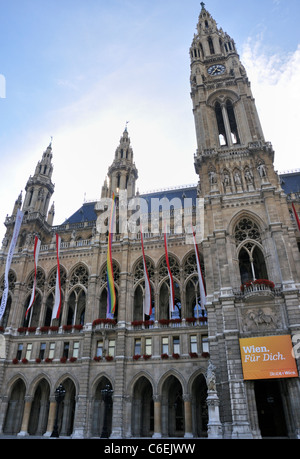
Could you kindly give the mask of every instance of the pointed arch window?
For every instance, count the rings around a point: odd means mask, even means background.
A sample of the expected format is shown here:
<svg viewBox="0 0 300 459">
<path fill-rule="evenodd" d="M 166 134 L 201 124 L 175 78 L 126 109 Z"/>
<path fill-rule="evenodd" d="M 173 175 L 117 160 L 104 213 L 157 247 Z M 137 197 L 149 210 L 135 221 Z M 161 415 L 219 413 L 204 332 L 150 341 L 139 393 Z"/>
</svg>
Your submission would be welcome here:
<svg viewBox="0 0 300 459">
<path fill-rule="evenodd" d="M 218 130 L 220 146 L 231 146 L 236 144 L 240 144 L 240 140 L 238 132 L 238 128 L 233 105 L 232 101 L 228 99 L 226 102 L 221 105 L 218 101 L 215 104 L 215 112 Z"/>
<path fill-rule="evenodd" d="M 215 51 L 213 41 L 211 37 L 209 37 L 208 40 L 209 49 L 211 54 L 215 54 Z"/>
<path fill-rule="evenodd" d="M 231 135 L 231 139 L 233 144 L 239 144 L 240 142 L 238 132 L 236 119 L 232 102 L 229 100 L 227 100 L 226 105 L 227 112 L 229 123 Z"/>
<path fill-rule="evenodd" d="M 221 105 L 219 102 L 216 102 L 215 107 L 215 113 L 217 122 L 219 137 L 220 146 L 227 146 L 228 144 L 227 136 L 225 126 L 222 110 Z"/>
<path fill-rule="evenodd" d="M 248 281 L 260 279 L 268 279 L 268 275 L 263 250 L 261 243 L 261 238 L 260 231 L 256 223 L 247 218 L 242 218 L 235 227 L 234 237 L 239 250 L 238 255 L 240 275 L 242 284 Z"/>
</svg>

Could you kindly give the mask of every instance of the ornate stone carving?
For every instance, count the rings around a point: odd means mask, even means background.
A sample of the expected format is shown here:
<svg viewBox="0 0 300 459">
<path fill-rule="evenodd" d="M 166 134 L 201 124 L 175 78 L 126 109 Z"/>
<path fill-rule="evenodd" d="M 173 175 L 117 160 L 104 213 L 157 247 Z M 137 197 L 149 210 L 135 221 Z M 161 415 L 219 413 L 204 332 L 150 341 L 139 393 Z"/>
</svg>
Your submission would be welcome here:
<svg viewBox="0 0 300 459">
<path fill-rule="evenodd" d="M 251 331 L 256 331 L 261 330 L 265 331 L 270 330 L 274 330 L 282 327 L 282 320 L 278 310 L 278 308 L 270 307 L 256 308 L 248 308 L 242 312 L 242 327 L 244 332 Z"/>
</svg>

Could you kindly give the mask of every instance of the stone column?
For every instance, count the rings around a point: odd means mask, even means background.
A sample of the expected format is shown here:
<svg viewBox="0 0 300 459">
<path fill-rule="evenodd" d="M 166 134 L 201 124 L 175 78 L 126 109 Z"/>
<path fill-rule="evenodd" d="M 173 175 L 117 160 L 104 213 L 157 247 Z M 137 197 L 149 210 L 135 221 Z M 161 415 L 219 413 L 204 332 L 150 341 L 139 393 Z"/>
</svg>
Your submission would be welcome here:
<svg viewBox="0 0 300 459">
<path fill-rule="evenodd" d="M 222 439 L 222 425 L 220 421 L 219 408 L 219 399 L 216 391 L 209 389 L 207 398 L 208 412 L 209 421 L 208 424 L 208 439 Z"/>
<path fill-rule="evenodd" d="M 28 436 L 28 427 L 31 409 L 32 403 L 33 398 L 30 396 L 26 396 L 25 399 L 25 404 L 23 413 L 23 417 L 22 421 L 21 430 L 18 434 L 18 436 Z"/>
<path fill-rule="evenodd" d="M 4 426 L 5 418 L 7 411 L 9 403 L 9 399 L 7 396 L 3 396 L 1 397 L 0 412 L 0 434 L 3 434 L 3 430 Z"/>
<path fill-rule="evenodd" d="M 189 395 L 185 395 L 183 396 L 184 404 L 185 424 L 185 433 L 184 438 L 193 438 L 192 427 L 192 415 L 191 400 L 191 396 Z"/>
<path fill-rule="evenodd" d="M 46 437 L 50 437 L 52 433 L 54 425 L 54 423 L 56 412 L 56 405 L 55 396 L 53 395 L 54 396 L 50 396 L 50 403 L 48 417 L 47 429 L 44 435 Z"/>
<path fill-rule="evenodd" d="M 154 433 L 152 438 L 160 438 L 162 437 L 161 430 L 161 397 L 159 396 L 153 396 L 154 404 Z"/>
</svg>

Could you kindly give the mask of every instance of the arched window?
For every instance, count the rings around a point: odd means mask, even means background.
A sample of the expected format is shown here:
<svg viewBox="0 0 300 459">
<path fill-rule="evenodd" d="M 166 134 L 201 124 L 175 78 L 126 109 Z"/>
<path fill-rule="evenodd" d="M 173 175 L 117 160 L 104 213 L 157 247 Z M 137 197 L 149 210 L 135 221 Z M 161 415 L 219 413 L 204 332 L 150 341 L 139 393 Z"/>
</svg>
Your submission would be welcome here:
<svg viewBox="0 0 300 459">
<path fill-rule="evenodd" d="M 240 143 L 237 126 L 234 110 L 232 102 L 229 100 L 227 100 L 226 105 L 229 123 L 230 126 L 232 143 L 234 144 L 238 144 Z"/>
<path fill-rule="evenodd" d="M 210 37 L 209 36 L 208 41 L 209 49 L 211 54 L 215 54 L 215 52 L 212 38 Z"/>
<path fill-rule="evenodd" d="M 220 146 L 223 146 L 228 145 L 225 126 L 223 117 L 222 110 L 221 106 L 219 102 L 216 102 L 215 107 L 215 113 L 217 122 L 219 137 Z"/>
<path fill-rule="evenodd" d="M 215 104 L 215 112 L 218 129 L 220 146 L 231 146 L 236 144 L 240 144 L 240 140 L 238 132 L 238 128 L 236 119 L 234 109 L 232 102 L 228 99 L 225 104 L 221 106 L 220 102 L 217 101 Z"/>
<path fill-rule="evenodd" d="M 84 290 L 78 287 L 71 292 L 68 301 L 68 308 L 67 325 L 83 325 L 84 321 L 86 301 L 86 294 Z"/>
<path fill-rule="evenodd" d="M 106 263 L 102 269 L 100 275 L 100 282 L 102 290 L 100 297 L 99 310 L 99 318 L 107 318 L 107 268 Z M 114 318 L 116 321 L 118 317 L 118 287 L 120 275 L 120 269 L 118 264 L 113 260 L 113 271 L 115 287 L 116 297 L 116 304 Z"/>
<path fill-rule="evenodd" d="M 241 280 L 242 284 L 248 281 L 260 279 L 268 279 L 267 270 L 262 247 L 260 231 L 256 223 L 254 223 L 250 218 L 242 218 L 235 227 L 234 235 L 236 243 L 239 249 L 238 255 Z"/>
<path fill-rule="evenodd" d="M 150 316 L 144 316 L 143 311 L 143 303 L 145 291 L 144 292 L 145 287 L 144 272 L 143 261 L 141 258 L 137 263 L 134 269 L 134 284 L 139 283 L 135 290 L 134 299 L 133 320 L 148 320 Z M 154 279 L 154 265 L 152 261 L 147 257 L 146 262 L 147 269 L 150 281 L 151 290 L 152 306 L 152 313 L 151 320 L 154 319 L 154 292 L 151 284 L 151 280 Z"/>
</svg>

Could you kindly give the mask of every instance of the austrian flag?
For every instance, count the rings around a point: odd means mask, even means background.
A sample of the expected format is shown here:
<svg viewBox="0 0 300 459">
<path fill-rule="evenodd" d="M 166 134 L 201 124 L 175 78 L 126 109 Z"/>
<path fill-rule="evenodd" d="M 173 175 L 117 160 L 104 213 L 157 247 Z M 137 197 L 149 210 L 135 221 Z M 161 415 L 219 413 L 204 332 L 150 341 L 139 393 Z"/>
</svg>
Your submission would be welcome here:
<svg viewBox="0 0 300 459">
<path fill-rule="evenodd" d="M 25 314 L 25 318 L 27 318 L 27 315 L 33 304 L 35 300 L 36 283 L 37 279 L 37 271 L 38 259 L 40 250 L 41 242 L 36 235 L 35 239 L 34 248 L 34 268 L 35 272 L 34 273 L 34 277 L 33 288 L 31 297 L 30 302 Z"/>
<path fill-rule="evenodd" d="M 165 252 L 167 268 L 170 282 L 170 298 L 169 302 L 170 310 L 170 316 L 175 310 L 175 304 L 174 285 L 173 278 L 170 266 L 168 254 L 167 239 L 166 229 L 166 225 L 165 224 L 164 240 L 165 248 Z"/>
<path fill-rule="evenodd" d="M 56 244 L 57 264 L 56 284 L 55 295 L 55 301 L 52 313 L 52 319 L 58 319 L 60 315 L 61 309 L 61 288 L 60 269 L 59 254 L 60 250 L 61 240 L 60 236 L 56 233 Z"/>
<path fill-rule="evenodd" d="M 144 306 L 144 314 L 150 316 L 151 316 L 152 312 L 151 288 L 150 283 L 149 276 L 146 264 L 145 254 L 144 250 L 143 235 L 142 228 L 141 231 L 141 241 L 143 257 L 144 276 L 145 278 L 145 288 L 144 303 L 143 308 Z"/>
<path fill-rule="evenodd" d="M 193 239 L 195 252 L 196 260 L 198 275 L 200 294 L 201 304 L 201 308 L 205 310 L 206 300 L 206 291 L 203 276 L 201 267 L 200 262 L 200 258 L 194 230 L 193 231 Z"/>
</svg>

